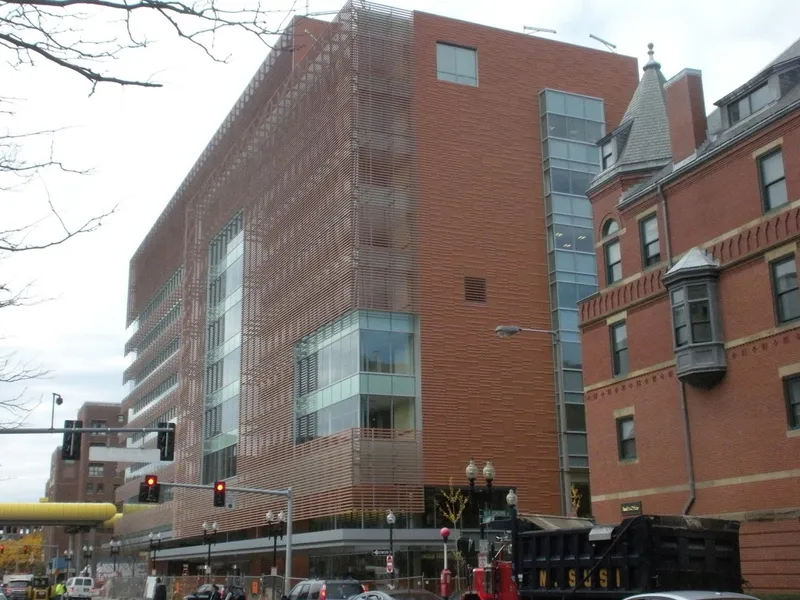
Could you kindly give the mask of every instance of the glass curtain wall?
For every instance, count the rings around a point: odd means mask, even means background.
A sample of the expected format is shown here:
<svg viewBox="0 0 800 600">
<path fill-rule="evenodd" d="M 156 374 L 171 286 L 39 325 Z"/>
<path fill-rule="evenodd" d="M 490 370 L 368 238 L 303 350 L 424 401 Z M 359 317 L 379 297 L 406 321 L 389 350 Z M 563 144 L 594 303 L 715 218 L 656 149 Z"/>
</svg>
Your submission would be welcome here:
<svg viewBox="0 0 800 600">
<path fill-rule="evenodd" d="M 414 338 L 415 319 L 411 314 L 373 311 L 354 311 L 301 340 L 296 347 L 295 378 L 295 442 L 300 443 L 355 427 L 380 429 L 411 430 L 416 428 L 416 392 Z"/>
<path fill-rule="evenodd" d="M 573 510 L 577 503 L 579 514 L 588 512 L 590 505 L 588 485 L 588 458 L 577 303 L 597 290 L 597 280 L 591 203 L 585 194 L 592 180 L 601 169 L 601 157 L 596 142 L 605 135 L 604 105 L 602 100 L 548 89 L 540 93 L 545 199 L 552 316 L 552 328 L 558 332 L 561 343 L 562 364 L 556 367 L 562 370 L 564 386 L 563 403 L 566 434 L 562 440 L 568 464 L 561 466 L 568 472 L 567 491 Z"/>
<path fill-rule="evenodd" d="M 244 239 L 242 214 L 231 220 L 211 242 L 209 252 L 209 271 L 207 297 L 207 318 L 203 460 L 202 482 L 206 484 L 236 475 L 236 454 L 238 438 L 241 365 L 241 347 Z"/>
</svg>

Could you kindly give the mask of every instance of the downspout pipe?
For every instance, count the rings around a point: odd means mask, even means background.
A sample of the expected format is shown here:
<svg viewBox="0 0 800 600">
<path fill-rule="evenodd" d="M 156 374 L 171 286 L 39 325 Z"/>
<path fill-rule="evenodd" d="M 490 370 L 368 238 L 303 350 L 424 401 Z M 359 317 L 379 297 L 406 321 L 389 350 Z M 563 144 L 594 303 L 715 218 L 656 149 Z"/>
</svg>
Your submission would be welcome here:
<svg viewBox="0 0 800 600">
<path fill-rule="evenodd" d="M 679 395 L 684 438 L 685 456 L 689 491 L 689 495 L 681 513 L 683 515 L 688 515 L 696 500 L 696 484 L 694 470 L 690 427 L 685 385 L 682 381 L 678 380 Z M 666 255 L 669 269 L 673 266 L 668 210 L 662 183 L 660 181 L 657 186 L 657 192 L 662 213 Z"/>
<path fill-rule="evenodd" d="M 686 400 L 685 385 L 682 381 L 678 381 L 684 438 L 686 464 L 689 490 L 689 495 L 681 513 L 683 515 L 688 515 L 696 499 L 696 486 L 693 462 L 693 456 L 689 423 L 689 419 L 688 408 Z"/>
</svg>

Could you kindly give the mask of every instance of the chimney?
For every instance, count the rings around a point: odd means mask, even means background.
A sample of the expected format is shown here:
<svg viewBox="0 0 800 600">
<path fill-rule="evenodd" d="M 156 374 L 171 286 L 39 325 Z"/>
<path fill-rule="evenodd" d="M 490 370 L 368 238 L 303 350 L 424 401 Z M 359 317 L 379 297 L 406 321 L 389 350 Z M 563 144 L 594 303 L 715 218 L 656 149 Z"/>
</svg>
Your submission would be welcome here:
<svg viewBox="0 0 800 600">
<path fill-rule="evenodd" d="M 706 139 L 707 122 L 704 103 L 704 98 L 701 71 L 693 69 L 685 69 L 665 83 L 665 96 L 673 160 L 677 164 L 693 154 Z"/>
</svg>

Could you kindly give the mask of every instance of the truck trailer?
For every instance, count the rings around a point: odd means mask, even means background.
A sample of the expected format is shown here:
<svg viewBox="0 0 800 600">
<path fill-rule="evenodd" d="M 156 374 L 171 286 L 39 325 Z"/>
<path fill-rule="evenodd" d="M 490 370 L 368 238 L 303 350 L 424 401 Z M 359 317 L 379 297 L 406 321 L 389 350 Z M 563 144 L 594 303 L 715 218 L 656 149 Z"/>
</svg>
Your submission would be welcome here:
<svg viewBox="0 0 800 600">
<path fill-rule="evenodd" d="M 473 569 L 473 589 L 465 595 L 465 600 L 536 600 L 575 599 L 618 600 L 640 593 L 687 590 L 741 593 L 743 584 L 739 550 L 739 522 L 735 521 L 684 516 L 652 516 L 640 515 L 626 518 L 616 525 L 547 530 L 523 530 L 526 526 L 516 518 L 495 525 L 511 528 L 511 561 L 493 560 L 484 568 Z"/>
</svg>

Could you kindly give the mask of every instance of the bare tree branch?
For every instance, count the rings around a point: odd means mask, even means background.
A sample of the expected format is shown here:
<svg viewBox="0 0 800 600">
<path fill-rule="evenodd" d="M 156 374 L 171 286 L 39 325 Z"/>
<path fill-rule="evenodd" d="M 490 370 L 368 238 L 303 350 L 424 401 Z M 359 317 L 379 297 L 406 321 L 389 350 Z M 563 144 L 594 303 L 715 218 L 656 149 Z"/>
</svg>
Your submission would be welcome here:
<svg viewBox="0 0 800 600">
<path fill-rule="evenodd" d="M 0 48 L 5 47 L 14 58 L 10 62 L 15 66 L 34 64 L 34 59 L 38 57 L 80 75 L 92 84 L 92 93 L 98 83 L 110 83 L 124 86 L 161 87 L 162 84 L 139 77 L 125 77 L 102 71 L 94 65 L 116 59 L 123 51 L 146 47 L 149 41 L 134 34 L 133 15 L 150 14 L 159 16 L 179 38 L 188 41 L 200 49 L 213 60 L 225 63 L 229 57 L 218 57 L 213 49 L 215 36 L 221 31 L 230 29 L 242 31 L 270 47 L 270 38 L 279 32 L 268 25 L 274 13 L 286 13 L 286 10 L 266 10 L 259 4 L 252 8 L 243 0 L 241 5 L 222 9 L 218 4 L 219 0 L 200 0 L 183 2 L 178 0 L 141 0 L 134 2 L 118 2 L 110 0 L 0 0 Z M 115 13 L 123 14 L 123 18 L 115 22 L 121 26 L 118 35 L 102 40 L 83 38 L 84 24 L 90 14 L 95 17 L 109 16 Z"/>
</svg>

